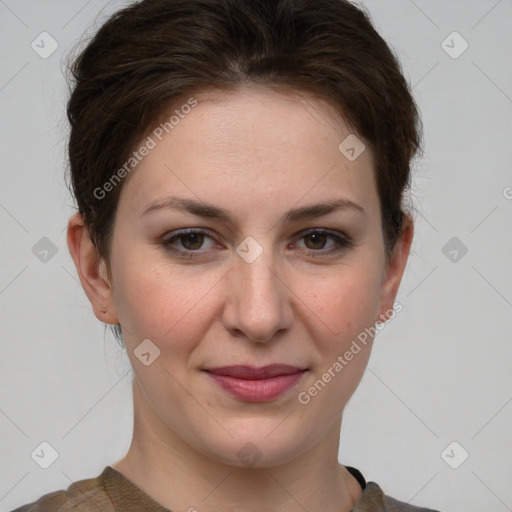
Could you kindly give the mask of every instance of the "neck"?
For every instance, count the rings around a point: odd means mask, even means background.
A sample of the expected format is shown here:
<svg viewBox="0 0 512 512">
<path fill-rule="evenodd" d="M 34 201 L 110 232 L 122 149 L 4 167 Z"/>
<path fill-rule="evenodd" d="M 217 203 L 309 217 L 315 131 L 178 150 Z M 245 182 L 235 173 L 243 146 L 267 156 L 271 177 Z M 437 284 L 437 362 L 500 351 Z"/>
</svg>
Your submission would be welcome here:
<svg viewBox="0 0 512 512">
<path fill-rule="evenodd" d="M 238 467 L 207 457 L 178 436 L 159 420 L 146 402 L 140 399 L 138 386 L 134 385 L 134 398 L 140 407 L 134 407 L 134 431 L 130 449 L 124 458 L 112 466 L 164 507 L 172 511 L 181 510 L 207 512 L 233 512 L 241 510 L 252 512 L 278 511 L 285 512 L 301 509 L 311 512 L 349 512 L 362 492 L 356 479 L 337 461 L 341 423 L 341 417 L 331 425 L 323 439 L 314 446 L 283 464 L 270 467 Z"/>
</svg>

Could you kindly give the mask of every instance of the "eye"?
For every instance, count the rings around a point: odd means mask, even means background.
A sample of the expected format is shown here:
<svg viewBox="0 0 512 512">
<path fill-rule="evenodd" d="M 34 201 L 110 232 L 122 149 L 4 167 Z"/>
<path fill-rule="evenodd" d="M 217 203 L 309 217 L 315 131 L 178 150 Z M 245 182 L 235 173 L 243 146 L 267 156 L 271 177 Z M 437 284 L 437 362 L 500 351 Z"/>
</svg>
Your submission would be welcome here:
<svg viewBox="0 0 512 512">
<path fill-rule="evenodd" d="M 296 248 L 301 249 L 301 241 L 303 241 L 304 252 L 308 255 L 313 256 L 319 256 L 336 253 L 346 249 L 353 245 L 352 244 L 351 240 L 346 236 L 339 233 L 327 231 L 326 230 L 314 229 L 302 234 L 298 242 L 294 244 Z"/>
<path fill-rule="evenodd" d="M 193 253 L 202 251 L 213 247 L 216 245 L 216 241 L 205 231 L 190 229 L 175 232 L 175 233 L 165 238 L 161 241 L 161 245 L 167 250 L 182 255 L 192 257 Z"/>
<path fill-rule="evenodd" d="M 190 259 L 202 256 L 210 249 L 216 248 L 221 249 L 225 249 L 209 232 L 198 229 L 185 229 L 171 233 L 162 239 L 160 244 L 164 249 L 173 253 L 181 257 Z M 315 257 L 325 256 L 338 253 L 351 247 L 353 243 L 347 236 L 342 233 L 319 229 L 312 229 L 302 234 L 292 246 L 308 256 Z"/>
</svg>

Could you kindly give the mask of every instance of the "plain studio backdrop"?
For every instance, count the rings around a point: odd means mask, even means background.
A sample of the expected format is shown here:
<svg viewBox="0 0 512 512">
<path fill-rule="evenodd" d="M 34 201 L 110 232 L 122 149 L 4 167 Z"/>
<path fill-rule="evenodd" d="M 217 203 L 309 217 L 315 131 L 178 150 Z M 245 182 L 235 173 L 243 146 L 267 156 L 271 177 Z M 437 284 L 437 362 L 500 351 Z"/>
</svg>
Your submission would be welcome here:
<svg viewBox="0 0 512 512">
<path fill-rule="evenodd" d="M 398 499 L 446 511 L 512 511 L 512 389 L 510 320 L 512 313 L 512 0 L 370 0 L 361 2 L 370 12 L 376 27 L 399 56 L 423 116 L 426 154 L 414 164 L 414 182 L 410 195 L 415 208 L 416 232 L 411 256 L 397 299 L 404 307 L 377 336 L 369 366 L 361 384 L 344 411 L 339 461 L 356 467 Z M 107 15 L 125 5 L 120 1 L 80 0 L 0 0 L 1 183 L 0 188 L 0 320 L 1 324 L 0 391 L 0 512 L 39 498 L 44 493 L 67 488 L 72 481 L 97 476 L 107 464 L 116 462 L 128 449 L 132 431 L 131 372 L 127 356 L 95 317 L 81 288 L 64 237 L 72 202 L 64 183 L 67 87 L 62 74 L 63 60 L 87 30 L 90 35 Z M 45 461 L 36 456 L 43 448 Z"/>
</svg>

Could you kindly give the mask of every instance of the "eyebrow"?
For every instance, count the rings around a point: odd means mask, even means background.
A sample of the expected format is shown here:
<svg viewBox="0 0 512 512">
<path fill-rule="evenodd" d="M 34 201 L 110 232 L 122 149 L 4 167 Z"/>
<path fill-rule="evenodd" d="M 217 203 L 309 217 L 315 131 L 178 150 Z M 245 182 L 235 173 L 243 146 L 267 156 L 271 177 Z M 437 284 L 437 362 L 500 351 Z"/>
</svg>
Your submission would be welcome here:
<svg viewBox="0 0 512 512">
<path fill-rule="evenodd" d="M 235 224 L 234 219 L 230 213 L 226 210 L 200 201 L 175 197 L 170 196 L 164 199 L 154 201 L 149 206 L 141 215 L 142 217 L 152 212 L 166 208 L 177 209 L 200 217 L 218 220 L 227 223 Z M 360 205 L 348 199 L 342 198 L 314 204 L 290 210 L 281 218 L 281 222 L 294 222 L 326 215 L 335 211 L 351 209 L 366 215 L 364 208 Z"/>
</svg>

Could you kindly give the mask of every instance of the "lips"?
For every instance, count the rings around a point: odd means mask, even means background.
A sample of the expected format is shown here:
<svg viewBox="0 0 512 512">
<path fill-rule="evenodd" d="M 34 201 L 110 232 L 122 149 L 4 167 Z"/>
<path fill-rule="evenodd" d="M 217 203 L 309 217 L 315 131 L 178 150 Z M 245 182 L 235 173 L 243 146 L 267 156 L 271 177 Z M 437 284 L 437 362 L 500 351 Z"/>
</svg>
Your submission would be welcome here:
<svg viewBox="0 0 512 512">
<path fill-rule="evenodd" d="M 206 373 L 221 389 L 232 397 L 245 402 L 266 402 L 276 399 L 298 385 L 303 376 L 307 370 L 297 366 L 286 365 L 282 364 L 274 364 L 261 367 L 255 367 L 244 365 L 230 366 L 213 368 L 204 370 Z"/>
<path fill-rule="evenodd" d="M 279 376 L 289 375 L 304 371 L 305 369 L 300 367 L 284 364 L 273 364 L 261 367 L 256 367 L 245 365 L 226 366 L 208 369 L 204 370 L 214 374 L 227 376 L 239 379 L 245 379 L 254 380 L 267 379 Z"/>
</svg>

